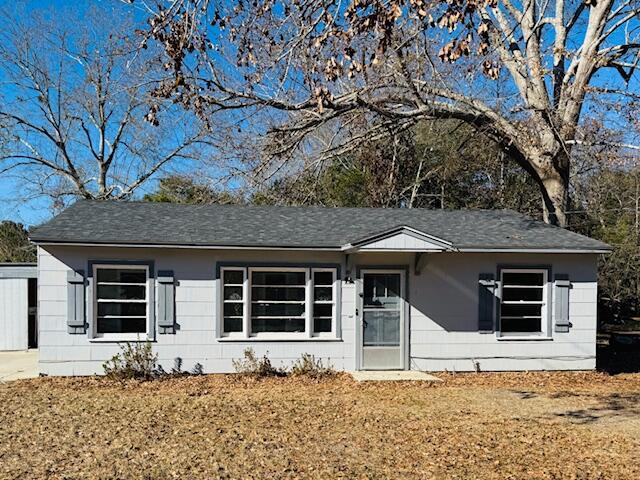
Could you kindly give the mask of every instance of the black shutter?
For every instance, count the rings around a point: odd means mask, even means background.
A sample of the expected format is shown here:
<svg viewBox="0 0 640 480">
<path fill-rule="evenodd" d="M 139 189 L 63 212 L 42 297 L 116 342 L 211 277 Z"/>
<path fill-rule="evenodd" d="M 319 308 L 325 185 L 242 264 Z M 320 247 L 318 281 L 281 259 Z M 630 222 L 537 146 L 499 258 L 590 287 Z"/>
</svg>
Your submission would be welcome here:
<svg viewBox="0 0 640 480">
<path fill-rule="evenodd" d="M 494 273 L 482 273 L 479 275 L 478 290 L 479 309 L 478 312 L 478 328 L 480 332 L 493 332 L 495 327 L 495 317 L 494 313 L 495 299 L 495 291 L 496 285 Z"/>
</svg>

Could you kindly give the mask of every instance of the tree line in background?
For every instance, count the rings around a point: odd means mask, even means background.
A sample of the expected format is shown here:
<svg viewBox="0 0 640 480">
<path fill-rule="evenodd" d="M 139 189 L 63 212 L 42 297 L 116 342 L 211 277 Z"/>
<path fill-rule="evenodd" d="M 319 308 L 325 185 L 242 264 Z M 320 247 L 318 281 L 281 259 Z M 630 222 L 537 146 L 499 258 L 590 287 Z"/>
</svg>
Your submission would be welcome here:
<svg viewBox="0 0 640 480">
<path fill-rule="evenodd" d="M 444 121 L 423 122 L 388 141 L 376 141 L 333 160 L 292 171 L 253 189 L 236 189 L 218 188 L 205 178 L 191 175 L 172 175 L 162 178 L 154 191 L 143 196 L 145 201 L 200 204 L 318 205 L 332 207 L 385 207 L 447 209 L 464 208 L 511 209 L 538 219 L 542 216 L 538 186 L 491 141 L 475 134 L 464 125 Z M 600 260 L 600 299 L 603 321 L 621 323 L 625 318 L 640 315 L 640 167 L 628 168 L 619 165 L 605 151 L 576 163 L 580 167 L 572 177 L 574 204 L 569 216 L 571 229 L 612 244 L 614 251 Z M 35 248 L 29 243 L 27 231 L 21 224 L 4 220 L 0 225 L 0 262 L 35 262 Z"/>
<path fill-rule="evenodd" d="M 4 15 L 10 19 L 0 38 L 0 181 L 10 180 L 22 200 L 47 196 L 55 213 L 77 197 L 122 201 L 143 196 L 150 201 L 193 203 L 234 203 L 421 208 L 509 208 L 611 243 L 616 251 L 601 261 L 601 303 L 608 319 L 619 320 L 639 314 L 640 264 L 639 256 L 640 202 L 637 161 L 640 101 L 637 67 L 640 63 L 640 4 L 637 0 L 563 1 L 449 1 L 389 0 L 263 2 L 192 0 L 129 0 L 116 9 L 98 4 L 82 14 L 82 22 L 65 21 L 61 11 L 13 10 Z M 0 227 L 0 262 L 34 258 L 22 225 L 5 222 Z"/>
<path fill-rule="evenodd" d="M 26 229 L 22 224 L 10 221 L 2 221 L 0 224 L 0 263 L 27 263 L 36 261 L 36 251 L 35 246 L 28 240 L 28 233 Z"/>
</svg>

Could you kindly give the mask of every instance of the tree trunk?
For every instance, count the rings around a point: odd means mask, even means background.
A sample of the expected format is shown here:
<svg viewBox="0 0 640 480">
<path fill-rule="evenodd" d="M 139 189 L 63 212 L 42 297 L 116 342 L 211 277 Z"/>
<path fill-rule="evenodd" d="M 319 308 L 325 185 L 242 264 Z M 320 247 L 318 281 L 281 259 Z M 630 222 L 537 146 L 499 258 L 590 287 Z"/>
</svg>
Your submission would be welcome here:
<svg viewBox="0 0 640 480">
<path fill-rule="evenodd" d="M 569 203 L 569 188 L 568 175 L 564 175 L 555 169 L 541 176 L 540 181 L 543 200 L 543 217 L 545 222 L 550 224 L 559 226 L 564 228 L 568 226 L 567 214 Z"/>
</svg>

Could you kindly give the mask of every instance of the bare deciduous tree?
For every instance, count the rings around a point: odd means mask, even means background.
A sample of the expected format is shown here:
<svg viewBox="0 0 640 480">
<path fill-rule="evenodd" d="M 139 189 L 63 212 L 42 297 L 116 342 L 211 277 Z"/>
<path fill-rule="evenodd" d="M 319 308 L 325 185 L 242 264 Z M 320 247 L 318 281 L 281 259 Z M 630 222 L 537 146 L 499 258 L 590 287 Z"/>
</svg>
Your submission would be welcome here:
<svg viewBox="0 0 640 480">
<path fill-rule="evenodd" d="M 269 123 L 274 153 L 285 156 L 318 148 L 325 154 L 342 153 L 352 145 L 383 136 L 424 119 L 456 119 L 467 123 L 496 141 L 541 187 L 546 221 L 564 226 L 567 222 L 572 154 L 582 144 L 592 145 L 602 141 L 582 133 L 584 119 L 603 113 L 600 101 L 637 112 L 638 92 L 637 66 L 640 61 L 640 4 L 638 0 L 324 0 L 216 2 L 212 0 L 170 0 L 152 5 L 142 0 L 129 1 L 150 14 L 150 27 L 144 40 L 153 39 L 162 44 L 169 58 L 172 75 L 156 94 L 192 98 L 190 105 L 202 116 L 244 108 L 258 115 L 267 109 L 277 113 L 256 118 Z M 330 141 L 317 142 L 316 132 L 331 130 Z M 626 148 L 637 148 L 625 137 L 619 143 Z M 619 114 L 612 108 L 604 116 L 604 121 Z"/>
<path fill-rule="evenodd" d="M 130 197 L 155 174 L 197 159 L 196 148 L 203 155 L 209 143 L 208 133 L 192 114 L 174 106 L 164 99 L 152 98 L 150 94 L 156 85 L 152 65 L 158 55 L 148 50 L 139 51 L 125 35 L 131 35 L 131 24 L 124 22 L 109 26 L 94 13 L 93 17 L 81 27 L 31 18 L 25 24 L 9 23 L 0 35 L 0 67 L 4 81 L 0 89 L 0 123 L 3 143 L 0 149 L 0 174 L 15 176 L 30 195 L 48 195 L 54 199 L 54 205 L 63 206 L 66 199 L 78 196 L 89 199 L 122 199 Z"/>
</svg>

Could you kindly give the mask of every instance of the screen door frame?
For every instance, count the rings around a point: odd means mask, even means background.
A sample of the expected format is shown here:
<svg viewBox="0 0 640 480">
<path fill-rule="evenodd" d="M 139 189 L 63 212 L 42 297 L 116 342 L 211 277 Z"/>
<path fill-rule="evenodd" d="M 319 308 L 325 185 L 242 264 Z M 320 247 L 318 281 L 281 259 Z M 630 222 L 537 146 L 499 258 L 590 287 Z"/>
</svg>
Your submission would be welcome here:
<svg viewBox="0 0 640 480">
<path fill-rule="evenodd" d="M 357 312 L 356 331 L 356 360 L 357 370 L 405 370 L 409 369 L 409 319 L 410 305 L 408 299 L 408 279 L 409 267 L 406 265 L 389 265 L 373 266 L 363 265 L 357 267 L 356 292 L 356 308 Z M 364 347 L 364 274 L 384 274 L 400 274 L 400 303 L 401 311 L 400 315 L 399 356 L 398 362 L 384 366 L 379 365 L 374 367 L 365 365 L 364 358 L 364 348 L 377 348 L 375 347 Z"/>
</svg>

